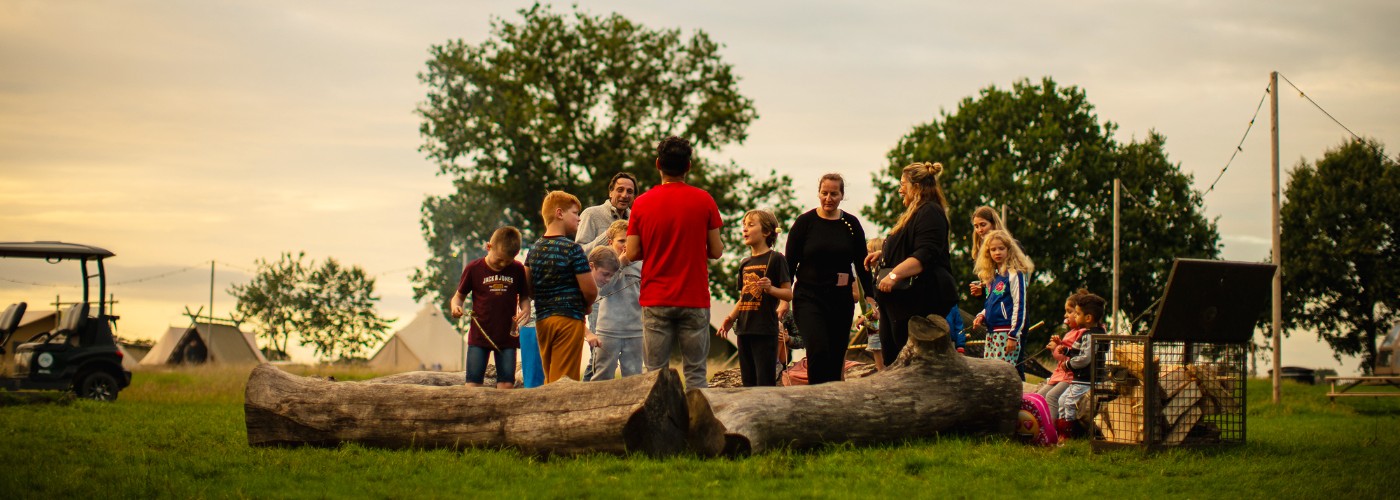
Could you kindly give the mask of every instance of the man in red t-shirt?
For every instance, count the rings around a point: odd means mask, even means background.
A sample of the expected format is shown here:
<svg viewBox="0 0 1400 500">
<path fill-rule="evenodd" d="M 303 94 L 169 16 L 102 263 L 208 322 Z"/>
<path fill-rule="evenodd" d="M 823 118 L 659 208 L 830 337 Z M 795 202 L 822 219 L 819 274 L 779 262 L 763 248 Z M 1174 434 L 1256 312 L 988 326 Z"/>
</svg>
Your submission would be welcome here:
<svg viewBox="0 0 1400 500">
<path fill-rule="evenodd" d="M 683 182 L 690 167 L 692 148 L 685 139 L 670 135 L 659 143 L 656 164 L 663 181 L 636 199 L 629 222 L 626 245 L 627 260 L 643 262 L 640 297 L 642 307 L 644 359 L 647 372 L 669 367 L 671 347 L 679 342 L 687 388 L 705 388 L 709 337 L 709 308 L 708 259 L 718 259 L 724 250 L 720 237 L 721 217 L 713 198 L 704 190 L 689 185 Z"/>
</svg>

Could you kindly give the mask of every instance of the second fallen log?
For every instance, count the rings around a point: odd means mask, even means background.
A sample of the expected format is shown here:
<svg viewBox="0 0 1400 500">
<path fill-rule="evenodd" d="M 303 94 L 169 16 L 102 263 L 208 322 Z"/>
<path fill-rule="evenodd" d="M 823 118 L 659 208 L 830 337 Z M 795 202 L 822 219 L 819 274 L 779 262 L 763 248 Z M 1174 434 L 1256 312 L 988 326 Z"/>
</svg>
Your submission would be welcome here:
<svg viewBox="0 0 1400 500">
<path fill-rule="evenodd" d="M 1022 391 L 1015 367 L 1003 361 L 964 357 L 955 350 L 943 317 L 915 317 L 910 320 L 910 340 L 895 362 L 884 371 L 870 377 L 813 386 L 691 390 L 687 394 L 691 421 L 690 434 L 691 446 L 703 454 L 741 454 L 785 446 L 804 448 L 829 443 L 871 444 L 934 436 L 942 433 L 1011 434 L 1015 428 Z"/>
</svg>

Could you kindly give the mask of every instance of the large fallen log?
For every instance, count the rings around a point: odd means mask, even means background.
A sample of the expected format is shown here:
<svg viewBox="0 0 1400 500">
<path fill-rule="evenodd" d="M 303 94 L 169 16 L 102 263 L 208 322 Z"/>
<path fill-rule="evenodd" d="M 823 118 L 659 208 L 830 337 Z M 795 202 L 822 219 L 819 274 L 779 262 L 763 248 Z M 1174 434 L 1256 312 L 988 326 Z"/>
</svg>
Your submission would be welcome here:
<svg viewBox="0 0 1400 500">
<path fill-rule="evenodd" d="M 564 381 L 529 390 L 503 390 L 479 387 L 418 385 L 446 382 L 442 376 L 411 375 L 364 382 L 336 382 L 296 376 L 266 364 L 255 368 L 247 384 L 245 414 L 249 443 L 255 446 L 288 445 L 332 446 L 352 442 L 370 446 L 396 448 L 416 447 L 427 448 L 508 447 L 534 454 L 628 453 L 633 451 L 661 457 L 686 450 L 687 412 L 681 380 L 674 370 L 663 370 L 609 381 L 584 383 Z"/>
<path fill-rule="evenodd" d="M 870 377 L 813 386 L 691 390 L 687 394 L 691 420 L 690 435 L 691 446 L 702 454 L 741 454 L 779 447 L 807 448 L 827 443 L 871 444 L 934 436 L 941 433 L 1011 434 L 1015 427 L 1023 387 L 1013 366 L 1003 361 L 969 358 L 957 353 L 949 336 L 946 321 L 939 316 L 910 319 L 910 341 L 894 363 L 884 371 Z"/>
</svg>

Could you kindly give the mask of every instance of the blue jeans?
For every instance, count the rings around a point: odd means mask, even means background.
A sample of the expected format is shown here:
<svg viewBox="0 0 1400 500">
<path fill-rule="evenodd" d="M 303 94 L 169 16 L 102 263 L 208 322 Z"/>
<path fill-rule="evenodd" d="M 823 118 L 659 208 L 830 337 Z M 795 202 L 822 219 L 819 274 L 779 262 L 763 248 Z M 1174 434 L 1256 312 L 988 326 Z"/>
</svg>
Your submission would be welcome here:
<svg viewBox="0 0 1400 500">
<path fill-rule="evenodd" d="M 643 307 L 643 323 L 644 361 L 647 372 L 669 368 L 670 355 L 674 345 L 679 344 L 680 348 L 686 389 L 708 388 L 706 359 L 709 349 L 710 328 L 708 308 L 696 308 L 659 306 L 655 307 Z"/>
<path fill-rule="evenodd" d="M 1091 386 L 1088 384 L 1072 383 L 1068 389 L 1060 396 L 1058 403 L 1058 411 L 1060 419 L 1069 420 L 1075 420 L 1077 417 L 1077 404 L 1082 397 L 1090 391 Z"/>
<path fill-rule="evenodd" d="M 497 351 L 475 346 L 468 346 L 466 372 L 466 383 L 483 384 L 488 357 L 494 352 L 497 377 L 497 383 L 515 383 L 515 370 L 517 349 L 505 349 Z"/>
</svg>

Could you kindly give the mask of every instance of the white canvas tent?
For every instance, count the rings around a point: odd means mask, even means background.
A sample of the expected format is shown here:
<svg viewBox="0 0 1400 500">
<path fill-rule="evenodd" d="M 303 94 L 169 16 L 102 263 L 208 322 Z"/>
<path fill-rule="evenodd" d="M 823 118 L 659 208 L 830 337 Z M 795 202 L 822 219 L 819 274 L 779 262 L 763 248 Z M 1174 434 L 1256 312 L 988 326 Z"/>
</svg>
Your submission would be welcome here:
<svg viewBox="0 0 1400 500">
<path fill-rule="evenodd" d="M 463 337 L 435 305 L 427 305 L 406 325 L 391 336 L 369 361 L 370 366 L 380 371 L 397 372 L 424 370 L 463 371 L 466 345 Z"/>
<path fill-rule="evenodd" d="M 186 327 L 170 327 L 139 364 L 145 366 L 153 366 L 175 364 L 217 363 L 222 364 L 248 364 L 267 363 L 266 359 L 258 349 L 253 335 L 230 325 L 200 322 Z"/>
<path fill-rule="evenodd" d="M 139 366 L 139 361 L 122 345 L 118 342 L 117 347 L 121 355 L 121 364 L 123 369 L 129 371 L 136 370 Z"/>
</svg>

